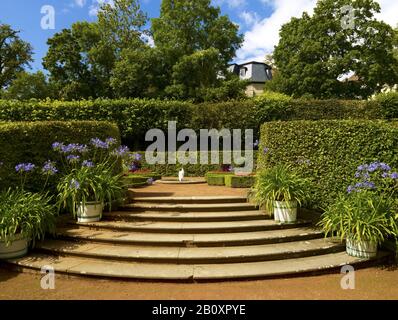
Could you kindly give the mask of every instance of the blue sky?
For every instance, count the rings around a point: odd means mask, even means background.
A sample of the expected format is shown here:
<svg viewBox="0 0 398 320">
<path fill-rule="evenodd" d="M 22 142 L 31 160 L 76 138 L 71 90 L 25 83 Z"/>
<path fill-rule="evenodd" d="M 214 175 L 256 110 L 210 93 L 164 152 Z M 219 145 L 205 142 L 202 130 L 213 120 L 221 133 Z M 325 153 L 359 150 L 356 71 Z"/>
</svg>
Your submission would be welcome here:
<svg viewBox="0 0 398 320">
<path fill-rule="evenodd" d="M 0 23 L 6 23 L 21 31 L 20 36 L 32 44 L 35 53 L 34 57 L 35 61 L 32 65 L 32 71 L 42 70 L 41 61 L 47 50 L 46 40 L 64 28 L 68 28 L 76 21 L 96 21 L 95 10 L 100 2 L 113 0 L 0 0 Z M 223 14 L 227 14 L 233 22 L 239 24 L 241 33 L 246 37 L 242 48 L 237 53 L 236 62 L 252 60 L 262 61 L 266 53 L 272 52 L 279 39 L 278 34 L 281 25 L 287 22 L 293 17 L 298 17 L 305 11 L 311 13 L 317 0 L 213 0 L 213 4 L 220 6 Z M 397 25 L 398 0 L 378 0 L 383 10 L 378 17 L 394 26 Z M 55 10 L 55 30 L 42 30 L 41 25 L 42 15 L 41 8 L 46 5 L 52 5 Z M 142 9 L 146 12 L 150 18 L 157 17 L 159 13 L 161 0 L 141 0 Z"/>
</svg>

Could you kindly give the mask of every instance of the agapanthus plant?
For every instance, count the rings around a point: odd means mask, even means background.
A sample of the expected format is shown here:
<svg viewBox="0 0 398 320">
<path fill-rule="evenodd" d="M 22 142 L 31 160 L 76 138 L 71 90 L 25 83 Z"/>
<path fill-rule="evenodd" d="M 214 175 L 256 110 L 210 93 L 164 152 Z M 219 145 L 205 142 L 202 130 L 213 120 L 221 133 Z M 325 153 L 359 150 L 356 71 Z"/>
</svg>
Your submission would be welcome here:
<svg viewBox="0 0 398 320">
<path fill-rule="evenodd" d="M 390 165 L 383 162 L 376 161 L 369 164 L 364 164 L 359 166 L 354 176 L 355 178 L 353 183 L 347 189 L 348 193 L 367 191 L 372 191 L 376 193 L 390 195 L 394 195 L 398 193 L 398 171 L 393 169 Z"/>
</svg>

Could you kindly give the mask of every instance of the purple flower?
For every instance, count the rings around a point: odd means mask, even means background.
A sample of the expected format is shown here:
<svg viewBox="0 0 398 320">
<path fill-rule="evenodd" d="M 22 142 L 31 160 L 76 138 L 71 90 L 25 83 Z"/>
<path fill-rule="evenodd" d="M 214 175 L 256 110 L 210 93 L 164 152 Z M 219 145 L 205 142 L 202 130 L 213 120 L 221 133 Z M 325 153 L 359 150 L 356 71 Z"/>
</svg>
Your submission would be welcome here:
<svg viewBox="0 0 398 320">
<path fill-rule="evenodd" d="M 137 152 L 134 156 L 134 159 L 137 161 L 141 161 L 142 159 L 142 155 L 138 153 Z"/>
<path fill-rule="evenodd" d="M 68 157 L 67 155 L 67 160 L 71 163 L 75 163 L 79 161 L 80 160 L 80 156 L 76 155 L 69 155 Z"/>
<path fill-rule="evenodd" d="M 35 165 L 31 163 L 23 163 L 16 165 L 15 169 L 17 173 L 24 172 L 30 172 L 34 170 L 35 169 Z"/>
<path fill-rule="evenodd" d="M 395 172 L 391 174 L 390 177 L 392 179 L 398 179 L 398 172 Z"/>
<path fill-rule="evenodd" d="M 52 145 L 52 149 L 55 151 L 61 151 L 64 146 L 64 144 L 59 142 L 54 142 Z"/>
<path fill-rule="evenodd" d="M 149 178 L 147 181 L 147 183 L 148 185 L 152 185 L 153 184 L 155 180 L 153 178 Z"/>
<path fill-rule="evenodd" d="M 123 157 L 127 155 L 130 151 L 128 147 L 126 146 L 120 146 L 120 147 L 113 151 L 112 154 L 118 157 Z"/>
<path fill-rule="evenodd" d="M 391 171 L 391 167 L 387 164 L 384 163 L 380 163 L 380 168 L 384 171 Z"/>
<path fill-rule="evenodd" d="M 140 168 L 135 164 L 137 163 L 133 163 L 129 166 L 129 170 L 134 172 L 135 171 L 136 171 Z"/>
<path fill-rule="evenodd" d="M 114 138 L 110 137 L 106 139 L 105 142 L 108 146 L 111 146 L 116 144 L 117 142 L 118 141 Z"/>
<path fill-rule="evenodd" d="M 82 165 L 83 167 L 92 168 L 95 166 L 93 162 L 89 160 L 84 160 L 82 163 Z"/>
<path fill-rule="evenodd" d="M 264 154 L 268 154 L 269 152 L 269 148 L 265 147 L 263 150 Z"/>
<path fill-rule="evenodd" d="M 351 193 L 356 190 L 355 189 L 353 186 L 349 186 L 347 189 L 347 193 Z"/>
<path fill-rule="evenodd" d="M 364 164 L 366 165 L 363 165 L 359 166 L 357 170 L 360 172 L 361 171 L 367 171 L 368 169 L 368 165 Z"/>
<path fill-rule="evenodd" d="M 386 172 L 383 172 L 381 176 L 383 177 L 381 178 L 387 178 L 391 176 Z"/>
<path fill-rule="evenodd" d="M 42 169 L 42 173 L 44 174 L 51 175 L 56 175 L 54 174 L 58 173 L 58 169 L 55 167 L 55 163 L 51 162 L 53 161 L 48 160 L 44 165 Z"/>
<path fill-rule="evenodd" d="M 108 143 L 103 141 L 98 138 L 93 138 L 92 140 L 91 138 L 91 143 L 95 148 L 102 149 L 108 149 L 109 147 Z"/>
<path fill-rule="evenodd" d="M 77 180 L 73 179 L 70 182 L 69 188 L 70 187 L 71 189 L 75 189 L 76 190 L 80 189 L 80 184 Z"/>
<path fill-rule="evenodd" d="M 370 164 L 368 168 L 368 172 L 372 173 L 373 172 L 374 172 L 379 169 L 380 165 L 378 162 L 373 162 L 375 163 Z"/>
</svg>

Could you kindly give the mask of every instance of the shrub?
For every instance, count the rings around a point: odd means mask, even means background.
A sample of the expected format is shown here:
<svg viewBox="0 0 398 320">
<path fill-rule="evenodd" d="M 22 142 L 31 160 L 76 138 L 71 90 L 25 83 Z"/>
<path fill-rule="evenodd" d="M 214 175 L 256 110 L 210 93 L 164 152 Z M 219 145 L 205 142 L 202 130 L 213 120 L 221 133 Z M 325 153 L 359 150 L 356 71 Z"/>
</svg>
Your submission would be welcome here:
<svg viewBox="0 0 398 320">
<path fill-rule="evenodd" d="M 0 189 L 19 184 L 19 178 L 14 167 L 19 163 L 32 163 L 39 167 L 43 166 L 49 159 L 55 159 L 57 154 L 52 148 L 52 144 L 56 141 L 61 141 L 67 143 L 88 143 L 92 137 L 97 137 L 103 139 L 110 137 L 114 138 L 120 143 L 120 134 L 118 129 L 115 125 L 105 122 L 79 121 L 74 122 L 26 122 L 4 123 L 0 124 L 0 161 L 4 163 L 0 168 Z M 33 191 L 41 191 L 46 178 L 41 174 L 40 170 L 35 170 L 26 183 L 26 187 Z M 49 182 L 52 187 L 57 181 L 57 177 L 51 177 Z"/>
<path fill-rule="evenodd" d="M 81 121 L 90 120 L 114 122 L 118 125 L 124 142 L 136 150 L 145 149 L 147 144 L 144 140 L 145 134 L 149 129 L 158 128 L 166 131 L 168 121 L 177 121 L 177 130 L 191 128 L 197 132 L 201 129 L 253 129 L 257 139 L 259 135 L 260 125 L 267 121 L 280 120 L 286 121 L 294 120 L 343 119 L 374 119 L 383 118 L 384 116 L 377 101 L 306 100 L 296 100 L 274 94 L 267 94 L 259 97 L 242 101 L 230 101 L 226 102 L 194 104 L 187 102 L 158 100 L 130 99 L 111 100 L 105 99 L 74 101 L 34 101 L 0 100 L 0 121 L 51 121 L 55 120 L 66 121 Z"/>
<path fill-rule="evenodd" d="M 381 93 L 377 95 L 376 94 L 375 101 L 378 102 L 381 108 L 382 115 L 387 119 L 391 119 L 398 118 L 398 92 L 391 92 L 387 93 Z"/>
<path fill-rule="evenodd" d="M 345 191 L 354 181 L 354 175 L 360 165 L 377 161 L 388 163 L 392 167 L 398 167 L 397 151 L 398 147 L 398 127 L 396 123 L 392 122 L 373 120 L 326 120 L 324 121 L 309 121 L 275 122 L 264 124 L 261 133 L 259 160 L 258 168 L 268 168 L 280 163 L 291 165 L 300 170 L 302 175 L 312 179 L 314 188 L 310 201 L 311 208 L 325 207 L 336 199 L 339 193 Z"/>
<path fill-rule="evenodd" d="M 225 184 L 225 179 L 226 175 L 218 174 L 214 174 L 216 175 L 210 175 L 206 176 L 206 180 L 208 184 L 208 185 L 213 186 L 224 186 Z"/>
<path fill-rule="evenodd" d="M 229 175 L 225 176 L 225 184 L 227 187 L 236 188 L 250 188 L 254 185 L 255 181 L 255 176 L 242 176 Z"/>
</svg>

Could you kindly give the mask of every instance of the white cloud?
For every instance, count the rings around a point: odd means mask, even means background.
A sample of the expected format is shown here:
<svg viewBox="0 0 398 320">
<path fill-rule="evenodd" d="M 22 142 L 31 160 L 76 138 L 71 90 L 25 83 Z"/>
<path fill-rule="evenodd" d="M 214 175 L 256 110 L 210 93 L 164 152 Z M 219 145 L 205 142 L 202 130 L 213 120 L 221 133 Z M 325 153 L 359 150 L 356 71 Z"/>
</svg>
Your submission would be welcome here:
<svg viewBox="0 0 398 320">
<path fill-rule="evenodd" d="M 219 6 L 224 5 L 222 4 L 227 4 L 229 8 L 240 8 L 246 6 L 247 3 L 246 0 L 214 0 L 214 5 Z"/>
<path fill-rule="evenodd" d="M 300 17 L 305 10 L 312 15 L 317 0 L 260 0 L 263 4 L 273 8 L 273 12 L 270 17 L 258 20 L 252 26 L 245 34 L 245 40 L 243 46 L 237 53 L 237 62 L 243 62 L 251 60 L 263 61 L 265 55 L 273 51 L 275 46 L 279 41 L 279 31 L 282 25 L 288 22 L 293 17 Z M 394 27 L 398 24 L 397 14 L 398 10 L 398 0 L 379 0 L 381 7 L 381 13 L 375 17 L 390 24 Z"/>
<path fill-rule="evenodd" d="M 259 22 L 259 17 L 257 13 L 256 12 L 248 11 L 242 11 L 239 16 L 242 21 L 248 26 L 251 26 Z"/>
<path fill-rule="evenodd" d="M 86 5 L 86 0 L 74 0 L 75 5 L 82 8 L 83 7 Z"/>
</svg>

